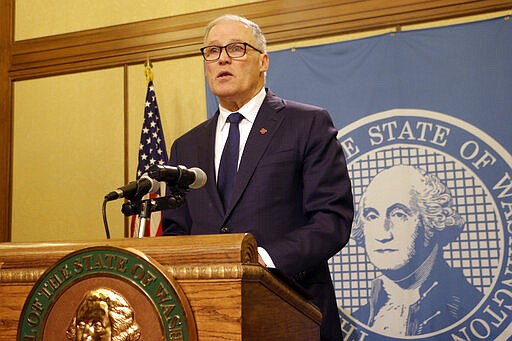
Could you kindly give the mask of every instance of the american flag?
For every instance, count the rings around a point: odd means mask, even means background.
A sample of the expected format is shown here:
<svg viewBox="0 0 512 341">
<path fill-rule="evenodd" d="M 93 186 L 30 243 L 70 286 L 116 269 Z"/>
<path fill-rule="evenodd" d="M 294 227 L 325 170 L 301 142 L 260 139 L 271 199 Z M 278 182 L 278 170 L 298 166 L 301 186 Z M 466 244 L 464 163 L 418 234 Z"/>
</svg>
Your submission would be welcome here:
<svg viewBox="0 0 512 341">
<path fill-rule="evenodd" d="M 168 160 L 167 151 L 158 107 L 154 87 L 152 80 L 148 82 L 144 113 L 144 119 L 141 134 L 139 149 L 138 165 L 136 178 L 139 179 L 147 170 L 152 165 L 157 164 L 162 165 L 167 164 Z M 161 217 L 161 211 L 151 213 L 151 219 L 146 224 L 145 236 L 157 236 L 162 234 Z M 133 216 L 131 224 L 131 236 L 134 236 L 134 232 L 139 224 L 139 220 L 138 216 Z M 165 193 L 165 183 L 161 181 L 160 193 Z M 160 196 L 158 192 L 154 194 L 150 194 L 152 198 Z"/>
</svg>

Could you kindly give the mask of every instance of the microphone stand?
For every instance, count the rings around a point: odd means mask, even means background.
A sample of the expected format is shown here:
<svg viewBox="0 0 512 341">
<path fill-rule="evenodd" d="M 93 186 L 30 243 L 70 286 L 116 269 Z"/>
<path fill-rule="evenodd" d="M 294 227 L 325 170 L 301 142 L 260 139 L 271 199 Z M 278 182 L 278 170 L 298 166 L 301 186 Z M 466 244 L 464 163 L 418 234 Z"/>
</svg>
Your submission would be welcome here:
<svg viewBox="0 0 512 341">
<path fill-rule="evenodd" d="M 151 213 L 151 209 L 150 200 L 143 200 L 141 204 L 140 212 L 139 217 L 139 226 L 137 231 L 134 231 L 134 235 L 137 235 L 138 238 L 143 238 L 145 234 L 146 226 L 147 222 L 150 217 Z"/>
<path fill-rule="evenodd" d="M 134 231 L 134 235 L 138 238 L 144 238 L 147 222 L 150 218 L 152 212 L 162 211 L 163 210 L 173 208 L 177 208 L 183 205 L 185 201 L 185 196 L 188 191 L 187 189 L 173 188 L 169 196 L 139 200 L 134 200 L 123 204 L 122 209 L 122 213 L 126 216 L 139 215 L 140 220 L 139 225 L 136 231 Z"/>
</svg>

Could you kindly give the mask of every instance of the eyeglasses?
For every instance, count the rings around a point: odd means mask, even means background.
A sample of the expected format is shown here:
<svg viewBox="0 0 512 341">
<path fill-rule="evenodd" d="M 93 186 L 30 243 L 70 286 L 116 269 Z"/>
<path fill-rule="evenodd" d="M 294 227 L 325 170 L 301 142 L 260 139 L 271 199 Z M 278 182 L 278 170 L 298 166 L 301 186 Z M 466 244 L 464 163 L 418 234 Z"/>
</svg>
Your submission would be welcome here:
<svg viewBox="0 0 512 341">
<path fill-rule="evenodd" d="M 230 58 L 238 58 L 243 57 L 246 53 L 247 46 L 248 46 L 260 53 L 264 53 L 258 49 L 250 44 L 246 42 L 234 42 L 223 46 L 219 46 L 213 45 L 207 46 L 200 49 L 201 52 L 205 61 L 214 61 L 219 59 L 221 55 L 223 48 L 226 52 Z"/>
</svg>

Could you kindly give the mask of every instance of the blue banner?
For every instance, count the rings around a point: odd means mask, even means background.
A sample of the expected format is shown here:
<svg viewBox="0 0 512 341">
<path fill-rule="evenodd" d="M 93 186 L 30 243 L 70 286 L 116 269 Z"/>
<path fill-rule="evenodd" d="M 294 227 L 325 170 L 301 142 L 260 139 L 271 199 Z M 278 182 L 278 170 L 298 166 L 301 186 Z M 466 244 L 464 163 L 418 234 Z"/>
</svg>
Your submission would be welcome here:
<svg viewBox="0 0 512 341">
<path fill-rule="evenodd" d="M 512 333 L 512 169 L 512 24 L 507 17 L 490 20 L 431 29 L 398 32 L 353 41 L 271 52 L 267 84 L 278 96 L 325 107 L 329 110 L 339 131 L 338 137 L 345 150 L 353 187 L 356 215 L 350 242 L 330 263 L 343 328 L 347 340 L 484 340 L 507 339 Z M 216 110 L 217 101 L 209 94 L 207 100 L 210 115 Z"/>
</svg>

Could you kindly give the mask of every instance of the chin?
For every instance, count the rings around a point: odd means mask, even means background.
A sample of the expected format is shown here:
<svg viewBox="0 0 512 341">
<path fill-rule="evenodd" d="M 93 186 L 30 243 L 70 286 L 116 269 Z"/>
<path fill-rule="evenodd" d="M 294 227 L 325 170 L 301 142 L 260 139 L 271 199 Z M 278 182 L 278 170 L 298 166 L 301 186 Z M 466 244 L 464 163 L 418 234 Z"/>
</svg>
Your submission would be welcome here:
<svg viewBox="0 0 512 341">
<path fill-rule="evenodd" d="M 382 271 L 393 271 L 402 270 L 404 267 L 406 263 L 403 262 L 397 263 L 396 260 L 386 260 L 386 258 L 381 255 L 379 255 L 377 259 L 377 261 L 372 260 L 371 262 L 377 270 Z"/>
<path fill-rule="evenodd" d="M 230 87 L 219 86 L 212 90 L 212 93 L 216 96 L 222 98 L 229 98 L 234 96 L 237 94 L 237 90 Z"/>
</svg>

